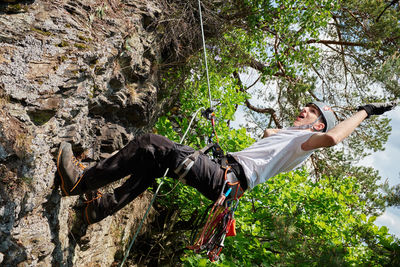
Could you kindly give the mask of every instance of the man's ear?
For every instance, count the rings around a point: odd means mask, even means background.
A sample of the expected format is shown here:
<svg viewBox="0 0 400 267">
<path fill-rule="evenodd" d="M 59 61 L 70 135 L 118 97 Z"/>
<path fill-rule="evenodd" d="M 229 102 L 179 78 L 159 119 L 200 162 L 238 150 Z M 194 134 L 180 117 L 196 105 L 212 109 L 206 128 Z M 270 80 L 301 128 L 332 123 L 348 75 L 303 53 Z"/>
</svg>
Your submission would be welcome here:
<svg viewBox="0 0 400 267">
<path fill-rule="evenodd" d="M 322 122 L 318 122 L 313 125 L 313 129 L 316 131 L 321 131 L 325 128 L 325 124 Z"/>
</svg>

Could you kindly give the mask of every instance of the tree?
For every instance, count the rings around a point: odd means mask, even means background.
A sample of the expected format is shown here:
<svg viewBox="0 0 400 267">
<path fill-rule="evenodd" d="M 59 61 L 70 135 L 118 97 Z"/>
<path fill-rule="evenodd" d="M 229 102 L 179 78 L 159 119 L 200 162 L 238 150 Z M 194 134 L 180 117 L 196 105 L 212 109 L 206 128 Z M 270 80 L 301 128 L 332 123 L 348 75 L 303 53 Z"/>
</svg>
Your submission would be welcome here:
<svg viewBox="0 0 400 267">
<path fill-rule="evenodd" d="M 202 5 L 211 81 L 211 97 L 217 120 L 217 132 L 223 148 L 227 151 L 235 151 L 247 146 L 267 127 L 287 127 L 302 105 L 312 100 L 325 101 L 332 105 L 339 121 L 348 116 L 361 104 L 370 101 L 386 101 L 400 96 L 398 42 L 400 35 L 398 4 L 388 6 L 383 1 L 373 0 L 344 1 L 322 0 L 317 1 L 301 0 L 257 0 L 233 1 L 202 1 Z M 389 237 L 385 228 L 379 229 L 373 225 L 374 217 L 383 211 L 385 202 L 379 190 L 379 174 L 371 168 L 353 166 L 371 152 L 383 149 L 391 130 L 388 119 L 383 116 L 368 120 L 340 146 L 318 152 L 311 160 L 311 174 L 298 173 L 276 177 L 266 186 L 258 186 L 240 206 L 246 211 L 257 209 L 256 216 L 244 216 L 239 219 L 241 232 L 235 241 L 231 241 L 226 257 L 227 262 L 260 264 L 265 263 L 284 264 L 298 261 L 314 265 L 327 259 L 331 263 L 362 264 L 369 262 L 388 264 L 398 259 L 398 241 Z M 206 79 L 200 51 L 200 34 L 195 1 L 174 1 L 176 8 L 171 12 L 172 20 L 158 22 L 170 33 L 163 41 L 180 52 L 177 57 L 164 56 L 164 88 L 167 93 L 179 88 L 178 100 L 157 123 L 155 131 L 178 141 L 187 127 L 192 115 L 200 108 L 209 106 Z M 195 216 L 199 206 L 204 206 L 207 201 L 189 189 L 171 181 L 164 190 L 167 199 L 162 198 L 158 203 L 173 206 L 174 214 L 183 222 L 190 223 Z M 197 118 L 185 143 L 198 148 L 204 146 L 212 130 L 207 120 Z M 230 125 L 239 107 L 247 114 L 246 129 L 233 129 Z M 252 244 L 251 250 L 245 250 L 240 242 Z M 169 223 L 179 225 L 177 221 L 165 216 Z M 273 193 L 264 194 L 276 185 L 280 184 Z M 184 231 L 186 227 L 177 227 L 175 231 Z M 308 198 L 309 194 L 314 194 L 315 198 Z"/>
</svg>

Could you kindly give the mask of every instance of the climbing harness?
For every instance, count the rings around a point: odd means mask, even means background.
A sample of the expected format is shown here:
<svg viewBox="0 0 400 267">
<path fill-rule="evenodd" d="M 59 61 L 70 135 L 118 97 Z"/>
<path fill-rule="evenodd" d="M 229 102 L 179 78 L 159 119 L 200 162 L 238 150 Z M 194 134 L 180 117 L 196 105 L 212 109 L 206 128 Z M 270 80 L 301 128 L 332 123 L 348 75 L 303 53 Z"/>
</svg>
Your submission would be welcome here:
<svg viewBox="0 0 400 267">
<path fill-rule="evenodd" d="M 185 182 L 184 178 L 193 166 L 200 155 L 205 154 L 211 150 L 214 158 L 220 163 L 221 167 L 225 169 L 224 177 L 225 181 L 218 199 L 213 205 L 211 209 L 207 209 L 203 216 L 204 218 L 208 212 L 208 218 L 200 233 L 196 233 L 199 229 L 195 228 L 191 236 L 197 236 L 197 241 L 191 243 L 194 244 L 187 247 L 197 253 L 206 252 L 210 261 L 217 261 L 224 246 L 226 236 L 236 236 L 234 214 L 239 203 L 239 198 L 243 195 L 244 191 L 238 179 L 228 164 L 227 158 L 218 143 L 218 138 L 215 129 L 215 115 L 210 107 L 202 112 L 205 117 L 210 120 L 213 127 L 213 132 L 210 136 L 208 145 L 200 150 L 196 151 L 183 160 L 182 163 L 173 171 L 178 175 L 180 182 Z M 216 137 L 217 141 L 213 142 L 213 137 Z"/>
<path fill-rule="evenodd" d="M 184 159 L 182 162 L 174 171 L 178 176 L 180 181 L 184 183 L 184 178 L 193 166 L 200 154 L 206 154 L 210 151 L 212 151 L 213 157 L 225 168 L 227 165 L 227 159 L 224 152 L 220 146 L 219 143 L 218 137 L 216 133 L 215 124 L 215 115 L 212 109 L 209 108 L 203 111 L 202 110 L 202 115 L 206 118 L 210 120 L 213 130 L 209 138 L 209 144 L 205 147 L 201 149 L 196 151 Z M 213 140 L 214 136 L 216 139 L 216 141 Z"/>
<path fill-rule="evenodd" d="M 225 236 L 236 236 L 234 213 L 237 208 L 239 202 L 239 198 L 243 195 L 244 191 L 242 188 L 238 179 L 232 171 L 224 152 L 219 145 L 218 138 L 215 129 L 215 115 L 210 107 L 209 108 L 202 112 L 202 115 L 211 121 L 213 131 L 209 138 L 209 144 L 205 147 L 196 151 L 184 159 L 182 162 L 174 171 L 178 176 L 180 181 L 185 183 L 184 179 L 201 154 L 206 154 L 211 150 L 215 160 L 219 161 L 220 165 L 225 169 L 224 177 L 225 181 L 218 199 L 213 205 L 211 209 L 207 209 L 203 216 L 205 218 L 208 212 L 208 218 L 200 233 L 197 233 L 198 229 L 196 227 L 192 233 L 192 237 L 197 236 L 197 241 L 192 240 L 193 245 L 187 247 L 197 253 L 206 252 L 210 261 L 217 261 L 224 245 Z M 216 142 L 212 139 L 216 137 Z"/>
<path fill-rule="evenodd" d="M 180 181 L 184 181 L 185 176 L 186 176 L 190 169 L 191 169 L 198 158 L 200 154 L 206 154 L 214 145 L 215 144 L 211 143 L 210 144 L 203 148 L 203 149 L 195 151 L 194 153 L 190 155 L 182 161 L 182 162 L 174 171 L 178 176 Z"/>
</svg>

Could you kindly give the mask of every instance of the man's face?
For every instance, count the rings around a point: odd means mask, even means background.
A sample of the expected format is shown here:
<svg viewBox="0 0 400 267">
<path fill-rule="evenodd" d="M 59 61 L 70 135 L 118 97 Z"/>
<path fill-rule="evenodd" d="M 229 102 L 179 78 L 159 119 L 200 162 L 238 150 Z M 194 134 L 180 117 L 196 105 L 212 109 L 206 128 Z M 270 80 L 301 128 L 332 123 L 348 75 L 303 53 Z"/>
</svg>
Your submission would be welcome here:
<svg viewBox="0 0 400 267">
<path fill-rule="evenodd" d="M 301 126 L 314 123 L 321 114 L 319 110 L 315 105 L 311 104 L 308 105 L 302 109 L 299 115 L 295 120 L 293 124 L 295 126 Z M 320 121 L 319 120 L 316 124 L 320 123 Z M 318 125 L 313 125 L 316 126 Z"/>
</svg>

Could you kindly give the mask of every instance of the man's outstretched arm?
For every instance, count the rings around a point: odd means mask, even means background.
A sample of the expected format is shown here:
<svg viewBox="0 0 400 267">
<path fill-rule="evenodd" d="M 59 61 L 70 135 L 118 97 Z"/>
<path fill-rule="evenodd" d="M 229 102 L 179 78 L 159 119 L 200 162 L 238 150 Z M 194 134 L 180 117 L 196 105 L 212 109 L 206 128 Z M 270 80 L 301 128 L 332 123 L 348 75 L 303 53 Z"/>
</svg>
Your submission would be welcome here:
<svg viewBox="0 0 400 267">
<path fill-rule="evenodd" d="M 354 115 L 343 121 L 327 132 L 325 133 L 317 133 L 311 136 L 306 142 L 302 144 L 302 149 L 307 151 L 308 150 L 316 149 L 317 148 L 334 146 L 342 141 L 352 133 L 361 123 L 368 115 L 365 110 L 361 110 L 354 114 Z"/>
<path fill-rule="evenodd" d="M 328 147 L 333 146 L 341 142 L 353 132 L 361 123 L 365 119 L 372 115 L 380 115 L 387 111 L 391 110 L 397 105 L 396 101 L 385 103 L 376 103 L 365 105 L 360 107 L 358 112 L 353 115 L 340 123 L 326 133 L 317 133 L 310 137 L 306 142 L 302 144 L 302 149 L 306 151 L 323 147 Z"/>
</svg>

